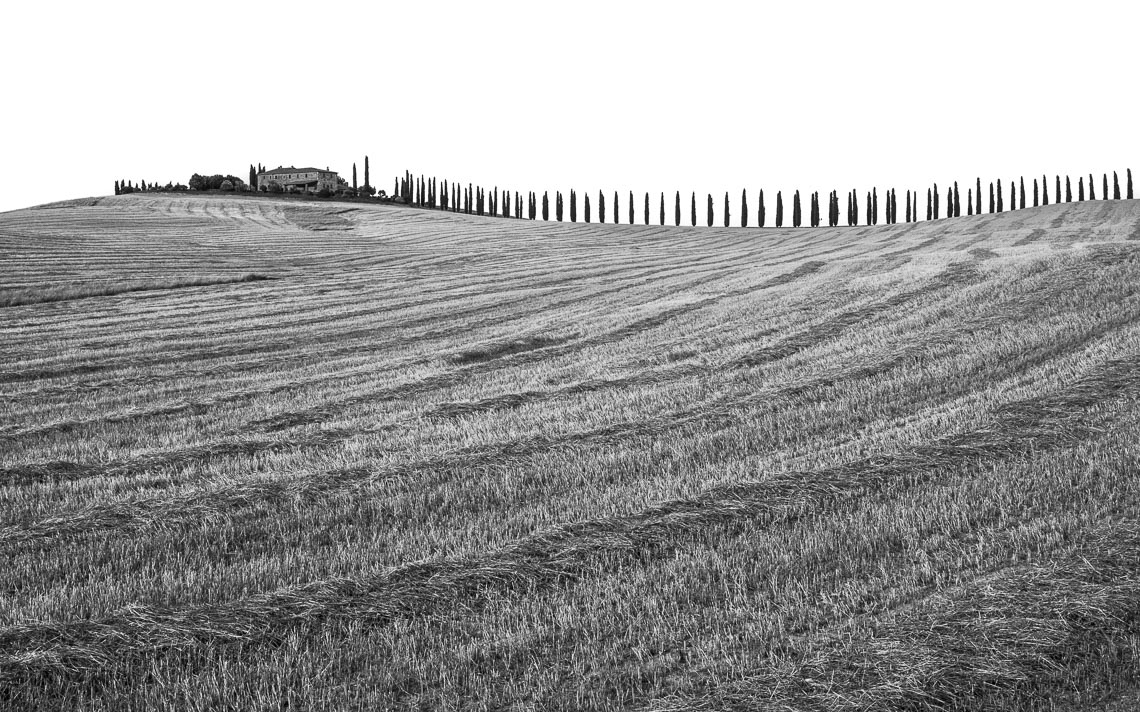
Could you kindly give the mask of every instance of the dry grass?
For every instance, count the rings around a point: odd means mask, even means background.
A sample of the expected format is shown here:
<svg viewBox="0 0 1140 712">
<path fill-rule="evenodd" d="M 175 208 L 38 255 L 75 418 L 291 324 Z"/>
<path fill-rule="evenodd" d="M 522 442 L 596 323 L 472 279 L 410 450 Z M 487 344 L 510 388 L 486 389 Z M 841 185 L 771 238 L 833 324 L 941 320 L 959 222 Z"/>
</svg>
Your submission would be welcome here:
<svg viewBox="0 0 1140 712">
<path fill-rule="evenodd" d="M 1137 685 L 1140 598 L 1140 252 L 1133 241 L 1140 206 L 1111 200 L 884 228 L 759 230 L 544 224 L 368 206 L 132 194 L 0 215 L 0 515 L 0 709 L 760 709 L 807 710 L 1076 709 L 1127 698 Z"/>
</svg>

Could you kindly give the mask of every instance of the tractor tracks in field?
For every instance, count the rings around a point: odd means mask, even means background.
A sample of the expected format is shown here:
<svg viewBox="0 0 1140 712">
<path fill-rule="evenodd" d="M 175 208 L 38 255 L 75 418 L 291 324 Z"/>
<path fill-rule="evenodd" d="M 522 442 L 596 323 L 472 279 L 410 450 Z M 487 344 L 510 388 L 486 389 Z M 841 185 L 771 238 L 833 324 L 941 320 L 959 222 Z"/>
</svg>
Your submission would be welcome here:
<svg viewBox="0 0 1140 712">
<path fill-rule="evenodd" d="M 98 620 L 15 625 L 0 629 L 0 679 L 17 682 L 30 676 L 87 677 L 163 654 L 240 643 L 247 646 L 279 639 L 298 624 L 312 625 L 334 620 L 366 620 L 380 623 L 453 605 L 476 606 L 488 591 L 522 591 L 567 584 L 596 573 L 603 558 L 628 558 L 640 552 L 662 550 L 712 525 L 738 520 L 769 528 L 797 518 L 823 515 L 843 503 L 876 493 L 892 494 L 955 473 L 965 477 L 1013 457 L 1077 444 L 1097 434 L 1094 412 L 1111 401 L 1134 400 L 1140 387 L 1140 357 L 1134 354 L 1100 364 L 1085 377 L 1048 394 L 1002 405 L 975 429 L 890 455 L 866 458 L 811 472 L 782 472 L 763 479 L 715 486 L 693 497 L 669 501 L 630 514 L 554 526 L 481 555 L 421 562 L 390 569 L 376 576 L 324 580 L 246 597 L 222 604 L 176 608 L 137 605 Z M 123 509 L 142 505 L 124 501 Z"/>
</svg>

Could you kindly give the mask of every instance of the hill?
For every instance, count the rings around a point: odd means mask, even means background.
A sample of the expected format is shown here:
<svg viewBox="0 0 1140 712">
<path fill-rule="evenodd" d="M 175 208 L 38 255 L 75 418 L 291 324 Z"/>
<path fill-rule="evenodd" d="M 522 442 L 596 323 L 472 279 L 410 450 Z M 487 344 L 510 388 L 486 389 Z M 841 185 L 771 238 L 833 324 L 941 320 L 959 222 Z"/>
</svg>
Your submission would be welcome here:
<svg viewBox="0 0 1140 712">
<path fill-rule="evenodd" d="M 1140 634 L 1140 202 L 1098 201 L 912 224 L 836 229 L 713 229 L 527 222 L 387 207 L 236 198 L 133 195 L 73 201 L 0 215 L 0 623 L 0 707 L 259 709 L 455 708 L 586 709 L 1028 709 L 1104 703 L 1135 688 Z"/>
</svg>

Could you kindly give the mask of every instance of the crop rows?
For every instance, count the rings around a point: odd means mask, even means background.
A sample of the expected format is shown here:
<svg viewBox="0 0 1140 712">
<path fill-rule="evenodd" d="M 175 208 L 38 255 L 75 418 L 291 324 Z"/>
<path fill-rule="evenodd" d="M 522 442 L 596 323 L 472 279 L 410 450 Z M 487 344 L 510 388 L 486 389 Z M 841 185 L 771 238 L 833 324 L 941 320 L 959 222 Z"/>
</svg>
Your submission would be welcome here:
<svg viewBox="0 0 1140 712">
<path fill-rule="evenodd" d="M 1140 209 L 1131 201 L 1101 201 L 881 227 L 753 230 L 527 222 L 401 208 L 137 193 L 0 214 L 0 639 L 0 709 L 302 708 L 737 709 L 1047 709 L 1049 704 L 1094 705 L 1135 688 L 1140 582 L 1140 292 Z"/>
</svg>

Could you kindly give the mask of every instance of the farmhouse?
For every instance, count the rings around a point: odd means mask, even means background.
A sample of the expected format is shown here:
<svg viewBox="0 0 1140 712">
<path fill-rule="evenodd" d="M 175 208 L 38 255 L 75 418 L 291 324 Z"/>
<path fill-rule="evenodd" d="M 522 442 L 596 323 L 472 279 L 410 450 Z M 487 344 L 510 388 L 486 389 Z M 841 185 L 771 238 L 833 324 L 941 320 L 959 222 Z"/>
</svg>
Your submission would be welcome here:
<svg viewBox="0 0 1140 712">
<path fill-rule="evenodd" d="M 338 180 L 338 174 L 328 169 L 321 169 L 309 167 L 301 168 L 290 166 L 262 172 L 257 174 L 257 183 L 259 190 L 266 191 L 271 181 L 279 184 L 287 191 L 316 192 L 323 188 L 333 191 L 337 190 Z"/>
</svg>

